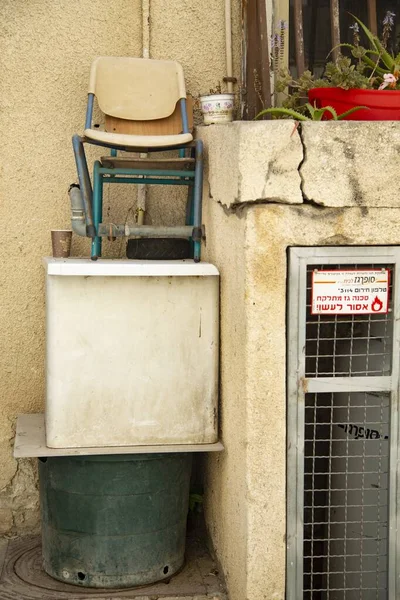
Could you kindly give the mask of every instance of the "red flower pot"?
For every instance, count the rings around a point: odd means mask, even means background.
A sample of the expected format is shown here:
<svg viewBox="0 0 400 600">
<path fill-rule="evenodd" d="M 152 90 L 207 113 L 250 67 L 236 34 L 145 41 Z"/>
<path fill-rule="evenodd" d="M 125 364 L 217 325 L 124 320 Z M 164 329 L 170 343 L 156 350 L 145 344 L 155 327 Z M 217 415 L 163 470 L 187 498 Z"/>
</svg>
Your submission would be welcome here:
<svg viewBox="0 0 400 600">
<path fill-rule="evenodd" d="M 346 118 L 346 120 L 371 121 L 396 120 L 400 120 L 400 90 L 377 90 L 355 89 L 345 90 L 341 88 L 315 88 L 310 90 L 308 94 L 310 103 L 320 108 L 327 106 L 334 108 L 338 115 L 343 113 L 356 106 L 365 106 L 369 108 L 356 111 Z M 332 117 L 328 111 L 324 114 L 324 119 L 330 120 Z"/>
</svg>

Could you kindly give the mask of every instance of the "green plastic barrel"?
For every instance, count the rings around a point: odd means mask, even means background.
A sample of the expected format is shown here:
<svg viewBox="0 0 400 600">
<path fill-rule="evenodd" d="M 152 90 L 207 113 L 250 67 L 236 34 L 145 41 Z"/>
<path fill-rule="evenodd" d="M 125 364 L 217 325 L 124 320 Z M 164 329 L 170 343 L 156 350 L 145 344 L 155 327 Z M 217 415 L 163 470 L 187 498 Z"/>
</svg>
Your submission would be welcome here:
<svg viewBox="0 0 400 600">
<path fill-rule="evenodd" d="M 181 568 L 184 560 L 186 525 L 192 455 L 185 453 L 175 454 L 154 454 L 66 457 L 39 459 L 40 486 L 44 569 L 52 577 L 63 582 L 87 587 L 118 588 L 149 584 L 169 577 Z"/>
</svg>

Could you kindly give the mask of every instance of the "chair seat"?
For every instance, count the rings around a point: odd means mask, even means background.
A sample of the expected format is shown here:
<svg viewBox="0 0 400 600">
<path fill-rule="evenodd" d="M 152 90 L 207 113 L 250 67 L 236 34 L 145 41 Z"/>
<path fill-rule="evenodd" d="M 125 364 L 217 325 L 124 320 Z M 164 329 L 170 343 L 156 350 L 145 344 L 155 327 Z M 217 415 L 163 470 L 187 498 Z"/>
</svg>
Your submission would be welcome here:
<svg viewBox="0 0 400 600">
<path fill-rule="evenodd" d="M 195 159 L 191 158 L 157 158 L 138 158 L 119 156 L 115 157 L 111 156 L 103 156 L 100 160 L 103 167 L 107 168 L 144 169 L 176 170 L 184 170 L 193 171 L 195 167 Z"/>
<path fill-rule="evenodd" d="M 112 133 L 101 130 L 93 129 L 86 129 L 83 134 L 88 140 L 92 140 L 101 143 L 134 149 L 139 148 L 164 148 L 183 145 L 189 143 L 193 140 L 193 136 L 189 133 L 173 135 L 145 136 L 137 135 L 132 135 L 116 133 Z"/>
</svg>

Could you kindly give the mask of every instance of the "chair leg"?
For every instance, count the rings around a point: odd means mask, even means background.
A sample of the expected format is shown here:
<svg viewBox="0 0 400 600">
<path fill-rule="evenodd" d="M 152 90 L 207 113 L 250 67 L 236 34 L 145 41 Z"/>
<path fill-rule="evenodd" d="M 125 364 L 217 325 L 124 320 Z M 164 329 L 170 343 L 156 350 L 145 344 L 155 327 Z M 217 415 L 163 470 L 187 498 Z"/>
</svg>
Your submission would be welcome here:
<svg viewBox="0 0 400 600">
<path fill-rule="evenodd" d="M 187 226 L 192 225 L 193 227 L 194 215 L 194 182 L 190 182 L 192 183 L 188 185 L 187 192 L 186 215 L 185 223 Z M 192 238 L 190 240 L 190 255 L 193 259 L 194 246 L 194 242 Z"/>
<path fill-rule="evenodd" d="M 202 201 L 203 179 L 203 144 L 202 140 L 195 140 L 195 159 L 196 157 L 195 168 L 194 193 L 193 198 L 193 224 L 196 234 L 196 238 L 194 241 L 194 261 L 199 263 L 201 256 L 201 239 L 202 217 Z"/>
<path fill-rule="evenodd" d="M 92 201 L 93 195 L 91 183 L 82 139 L 79 135 L 74 135 L 72 141 L 76 165 L 80 187 L 84 205 L 86 224 L 86 235 L 93 238 L 95 235 L 95 231 L 93 223 L 92 208 Z"/>
<path fill-rule="evenodd" d="M 98 232 L 99 225 L 102 221 L 103 195 L 103 177 L 99 170 L 101 166 L 100 161 L 95 161 L 93 173 L 93 220 L 96 233 Z M 102 241 L 100 236 L 96 235 L 92 240 L 91 255 L 92 260 L 95 260 L 99 257 L 101 257 L 101 251 Z"/>
<path fill-rule="evenodd" d="M 192 183 L 188 184 L 187 193 L 186 214 L 185 224 L 188 225 L 192 225 L 194 216 L 193 211 L 194 207 L 193 203 L 194 191 L 193 181 Z"/>
</svg>

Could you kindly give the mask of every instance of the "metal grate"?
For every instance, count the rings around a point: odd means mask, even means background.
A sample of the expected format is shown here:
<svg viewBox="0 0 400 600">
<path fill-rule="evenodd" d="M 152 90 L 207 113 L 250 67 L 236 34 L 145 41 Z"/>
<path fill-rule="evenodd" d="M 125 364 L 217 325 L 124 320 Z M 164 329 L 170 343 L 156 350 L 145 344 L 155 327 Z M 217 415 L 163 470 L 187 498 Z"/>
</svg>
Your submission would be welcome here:
<svg viewBox="0 0 400 600">
<path fill-rule="evenodd" d="M 310 310 L 311 298 L 311 276 L 314 269 L 325 269 L 324 265 L 313 265 L 307 267 L 307 306 L 306 329 L 306 377 L 378 376 L 391 375 L 392 337 L 393 319 L 390 305 L 388 314 L 353 315 L 312 315 Z M 387 265 L 363 265 L 359 268 L 387 268 Z M 341 265 L 329 265 L 329 269 L 340 269 Z M 392 298 L 393 280 L 393 275 L 391 281 L 390 298 Z M 390 265 L 391 275 L 393 272 L 393 265 Z M 350 268 L 358 268 L 353 263 Z M 348 268 L 349 264 L 343 267 Z"/>
<path fill-rule="evenodd" d="M 389 394 L 375 393 L 320 393 L 305 395 L 304 510 L 303 566 L 303 598 L 307 600 L 387 600 L 389 429 Z"/>
<path fill-rule="evenodd" d="M 399 415 L 400 298 L 400 281 L 396 274 L 400 264 L 400 247 L 383 246 L 365 247 L 328 247 L 290 248 L 289 253 L 287 465 L 287 600 L 393 600 L 400 597 L 399 559 L 400 539 L 400 513 L 398 509 Z M 380 269 L 389 269 L 391 282 L 388 314 L 311 315 L 311 280 L 313 270 Z"/>
</svg>

